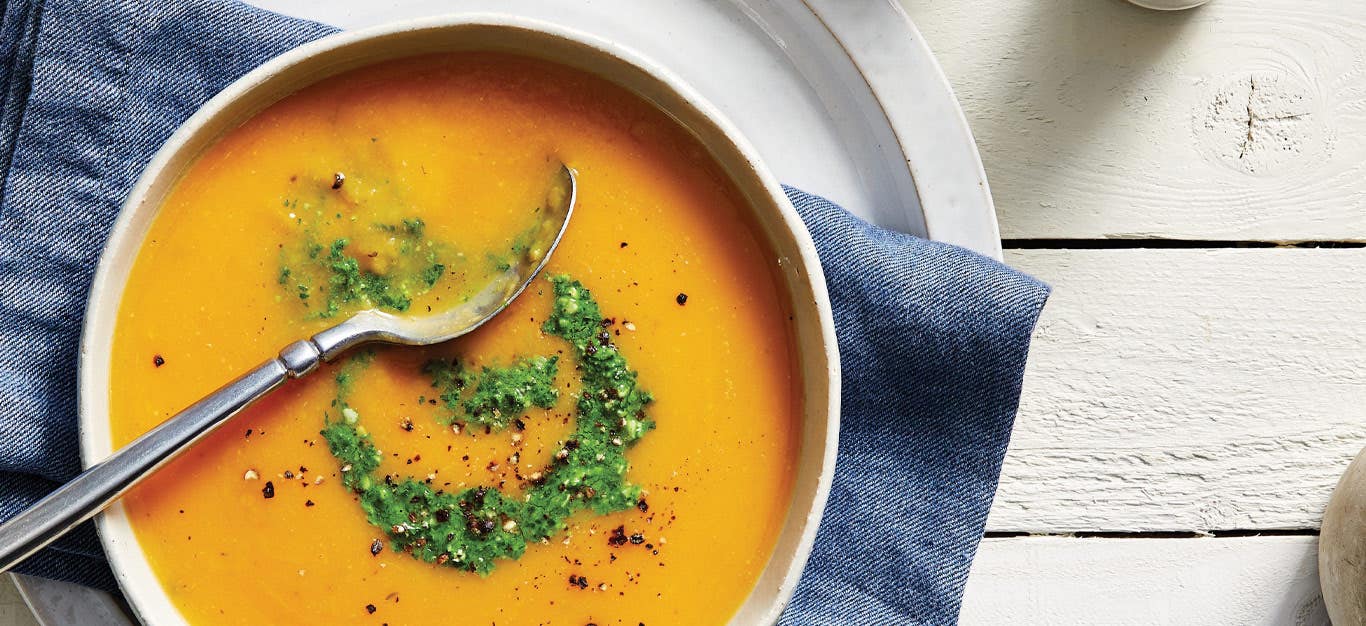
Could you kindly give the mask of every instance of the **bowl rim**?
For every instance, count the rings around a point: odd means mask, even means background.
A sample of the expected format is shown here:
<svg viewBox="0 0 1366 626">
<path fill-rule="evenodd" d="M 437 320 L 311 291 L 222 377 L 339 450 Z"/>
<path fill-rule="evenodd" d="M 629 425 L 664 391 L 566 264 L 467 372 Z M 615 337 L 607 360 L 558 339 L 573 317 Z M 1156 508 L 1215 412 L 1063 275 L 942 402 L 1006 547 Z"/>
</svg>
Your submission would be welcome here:
<svg viewBox="0 0 1366 626">
<path fill-rule="evenodd" d="M 93 350 L 99 343 L 111 344 L 132 259 L 121 269 L 115 252 L 129 250 L 134 259 L 144 233 L 136 231 L 135 220 L 150 210 L 154 217 L 160 206 L 146 206 L 149 195 L 167 176 L 176 177 L 183 171 L 170 167 L 192 141 L 211 131 L 211 123 L 232 112 L 246 96 L 266 87 L 269 79 L 300 64 L 374 39 L 421 32 L 476 27 L 529 31 L 585 47 L 650 76 L 716 128 L 758 180 L 760 188 L 778 210 L 778 220 L 795 242 L 798 265 L 811 297 L 823 351 L 815 363 L 801 368 L 807 376 L 817 373 L 816 366 L 824 365 L 826 406 L 817 413 L 825 415 L 824 442 L 810 511 L 800 511 L 793 501 L 783 526 L 802 523 L 800 537 L 774 598 L 760 618 L 760 623 L 775 623 L 791 599 L 812 549 L 833 481 L 839 433 L 841 392 L 840 363 L 834 323 L 824 273 L 809 231 L 782 188 L 745 136 L 713 105 L 671 71 L 630 48 L 579 30 L 542 20 L 497 12 L 465 12 L 391 22 L 359 30 L 339 32 L 304 44 L 275 57 L 232 82 L 196 110 L 168 138 L 144 168 L 120 209 L 103 248 L 87 301 L 77 366 L 79 443 L 83 467 L 88 467 L 113 452 L 108 417 L 110 367 L 107 350 Z M 119 502 L 95 518 L 100 539 L 121 590 L 140 621 L 147 623 L 150 609 L 158 620 L 173 616 L 185 620 L 160 584 L 139 584 L 130 577 L 130 568 L 152 570 Z M 746 606 L 758 588 L 757 584 L 741 605 Z M 289 92 L 270 94 L 278 99 Z"/>
</svg>

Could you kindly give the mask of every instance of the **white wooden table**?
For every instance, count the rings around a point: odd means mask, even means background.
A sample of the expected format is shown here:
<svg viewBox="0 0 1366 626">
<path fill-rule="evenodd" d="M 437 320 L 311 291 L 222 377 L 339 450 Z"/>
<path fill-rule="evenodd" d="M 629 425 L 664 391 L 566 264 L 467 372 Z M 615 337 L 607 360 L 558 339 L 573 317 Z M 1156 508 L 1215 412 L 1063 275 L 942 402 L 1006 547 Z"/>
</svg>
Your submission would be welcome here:
<svg viewBox="0 0 1366 626">
<path fill-rule="evenodd" d="M 985 539 L 968 584 L 962 619 L 965 624 L 1325 624 L 1315 569 L 1315 538 L 1322 509 L 1336 478 L 1366 441 L 1366 158 L 1366 3 L 1355 0 L 1215 0 L 1203 9 L 1175 14 L 1152 13 L 1115 0 L 903 0 L 952 80 L 979 142 L 999 212 L 1007 261 L 1052 283 L 1056 290 L 1037 333 L 1014 439 Z M 0 626 L 33 624 L 6 580 L 0 588 Z"/>
<path fill-rule="evenodd" d="M 984 542 L 969 580 L 962 617 L 964 624 L 1326 624 L 1316 573 L 1316 534 L 1324 504 L 1340 472 L 1366 441 L 1366 155 L 1366 3 L 1355 0 L 1215 0 L 1199 10 L 1167 14 L 1138 9 L 1118 0 L 903 0 L 948 74 L 978 140 L 997 205 L 1008 262 L 1050 282 L 1056 289 L 1035 337 L 1017 426 Z"/>
</svg>

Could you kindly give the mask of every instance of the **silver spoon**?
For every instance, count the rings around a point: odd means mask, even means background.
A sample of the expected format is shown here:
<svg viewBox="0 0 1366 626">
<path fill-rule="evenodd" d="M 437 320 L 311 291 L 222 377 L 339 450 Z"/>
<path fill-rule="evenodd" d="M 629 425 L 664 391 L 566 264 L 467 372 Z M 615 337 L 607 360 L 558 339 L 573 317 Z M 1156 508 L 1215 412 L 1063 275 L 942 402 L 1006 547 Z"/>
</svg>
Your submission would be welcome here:
<svg viewBox="0 0 1366 626">
<path fill-rule="evenodd" d="M 530 234 L 528 250 L 469 300 L 440 314 L 404 317 L 367 309 L 339 324 L 283 348 L 278 355 L 187 408 L 94 465 L 0 527 L 0 573 L 8 570 L 79 524 L 101 511 L 134 485 L 246 407 L 293 378 L 300 378 L 312 372 L 321 361 L 332 361 L 348 349 L 367 343 L 427 345 L 448 341 L 475 330 L 507 307 L 542 269 L 564 234 L 576 200 L 576 173 L 562 165 L 548 191 L 540 219 Z"/>
</svg>

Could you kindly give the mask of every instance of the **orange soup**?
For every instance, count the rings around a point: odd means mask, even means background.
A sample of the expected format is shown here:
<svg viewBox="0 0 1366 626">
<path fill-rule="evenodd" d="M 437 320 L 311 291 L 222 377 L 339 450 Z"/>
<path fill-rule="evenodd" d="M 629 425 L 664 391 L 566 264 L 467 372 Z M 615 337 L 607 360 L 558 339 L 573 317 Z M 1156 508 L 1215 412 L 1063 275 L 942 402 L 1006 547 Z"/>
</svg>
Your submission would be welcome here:
<svg viewBox="0 0 1366 626">
<path fill-rule="evenodd" d="M 791 497 L 801 406 L 790 318 L 772 256 L 751 226 L 742 200 L 699 143 L 659 110 L 604 80 L 549 63 L 500 54 L 464 53 L 399 60 L 329 78 L 269 107 L 210 147 L 174 186 L 145 239 L 123 296 L 112 356 L 111 415 L 115 444 L 120 446 L 283 347 L 369 307 L 417 316 L 461 301 L 518 253 L 561 161 L 578 173 L 578 200 L 569 230 L 545 271 L 511 307 L 472 335 L 432 348 L 361 349 L 253 406 L 124 498 L 138 540 L 172 601 L 192 624 L 712 624 L 725 622 L 745 600 L 772 552 Z"/>
</svg>

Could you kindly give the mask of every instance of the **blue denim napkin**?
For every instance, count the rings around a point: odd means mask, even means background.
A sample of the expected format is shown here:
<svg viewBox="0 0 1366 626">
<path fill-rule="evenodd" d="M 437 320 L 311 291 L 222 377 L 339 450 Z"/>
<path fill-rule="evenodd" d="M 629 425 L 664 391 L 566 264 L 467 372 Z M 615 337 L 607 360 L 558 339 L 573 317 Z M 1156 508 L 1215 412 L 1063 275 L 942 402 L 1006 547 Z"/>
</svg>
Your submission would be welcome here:
<svg viewBox="0 0 1366 626">
<path fill-rule="evenodd" d="M 870 226 L 826 200 L 789 187 L 787 192 L 813 233 L 828 279 L 843 364 L 843 423 L 835 483 L 813 556 L 782 624 L 954 623 L 964 583 L 995 488 L 1017 405 L 1031 331 L 1049 292 L 1046 285 L 975 253 Z M 226 0 L 7 0 L 0 29 L 0 442 L 0 520 L 8 518 L 78 472 L 75 368 L 83 306 L 104 239 L 124 198 L 155 150 L 200 104 L 247 71 L 289 48 L 335 31 Z M 115 584 L 88 524 L 21 566 L 24 572 L 113 590 Z"/>
</svg>

